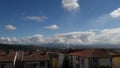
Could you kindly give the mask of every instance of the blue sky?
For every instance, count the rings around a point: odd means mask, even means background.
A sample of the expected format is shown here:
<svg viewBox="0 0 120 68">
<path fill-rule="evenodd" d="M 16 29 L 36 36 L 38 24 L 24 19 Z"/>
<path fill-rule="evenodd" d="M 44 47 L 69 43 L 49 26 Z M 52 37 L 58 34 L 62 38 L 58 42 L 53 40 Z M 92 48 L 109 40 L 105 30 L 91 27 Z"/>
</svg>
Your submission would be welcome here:
<svg viewBox="0 0 120 68">
<path fill-rule="evenodd" d="M 0 37 L 12 37 L 21 38 L 38 34 L 43 35 L 43 36 L 48 38 L 53 36 L 57 34 L 75 32 L 80 32 L 95 31 L 96 33 L 96 34 L 106 29 L 118 29 L 120 26 L 120 10 L 119 12 L 120 4 L 120 0 L 80 0 L 28 0 L 0 0 Z M 116 10 L 117 11 L 119 11 L 112 14 L 110 14 Z M 114 17 L 115 16 L 117 17 Z"/>
</svg>

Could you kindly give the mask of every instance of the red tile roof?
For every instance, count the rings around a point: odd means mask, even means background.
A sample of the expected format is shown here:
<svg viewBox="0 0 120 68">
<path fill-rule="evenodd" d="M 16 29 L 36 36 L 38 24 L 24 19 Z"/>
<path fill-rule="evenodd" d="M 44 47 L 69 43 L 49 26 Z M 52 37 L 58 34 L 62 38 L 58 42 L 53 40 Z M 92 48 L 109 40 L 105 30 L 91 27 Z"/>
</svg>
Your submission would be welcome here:
<svg viewBox="0 0 120 68">
<path fill-rule="evenodd" d="M 7 53 L 4 51 L 0 51 L 0 56 L 5 55 Z"/>
<path fill-rule="evenodd" d="M 31 53 L 30 55 L 28 52 L 24 52 L 24 53 L 28 55 L 25 55 L 24 54 L 23 61 L 38 61 L 45 60 L 49 60 L 49 58 L 47 54 L 44 55 L 43 52 L 37 51 L 33 51 L 29 53 Z M 28 53 L 29 54 L 27 54 L 27 53 Z"/>
<path fill-rule="evenodd" d="M 5 52 L 1 51 L 0 54 L 0 62 L 12 62 L 14 60 L 15 52 L 14 51 L 10 51 L 9 54 L 5 54 Z"/>
<path fill-rule="evenodd" d="M 109 57 L 118 56 L 119 55 L 120 57 L 120 52 L 116 51 L 116 50 L 102 49 L 86 49 L 88 50 L 79 51 L 71 53 L 68 54 L 75 56 L 86 57 L 90 58 L 95 57 Z"/>
<path fill-rule="evenodd" d="M 27 51 L 22 52 L 25 54 L 22 56 L 24 58 L 20 60 L 27 61 L 38 61 L 45 60 L 49 60 L 49 58 L 47 54 L 43 54 L 43 52 L 37 51 L 31 51 L 30 53 Z M 7 54 L 3 51 L 0 51 L 0 62 L 13 62 L 14 60 L 14 59 L 16 52 L 14 51 L 10 51 L 9 54 Z"/>
</svg>

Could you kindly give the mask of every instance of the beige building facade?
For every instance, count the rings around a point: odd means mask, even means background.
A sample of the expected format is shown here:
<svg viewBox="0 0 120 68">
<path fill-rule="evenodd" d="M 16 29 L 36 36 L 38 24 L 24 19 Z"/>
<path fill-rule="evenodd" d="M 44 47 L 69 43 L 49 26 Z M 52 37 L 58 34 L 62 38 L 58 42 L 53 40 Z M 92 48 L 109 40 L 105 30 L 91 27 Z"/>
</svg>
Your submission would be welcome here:
<svg viewBox="0 0 120 68">
<path fill-rule="evenodd" d="M 101 67 L 114 68 L 113 60 L 114 62 L 115 58 L 114 57 L 119 55 L 120 53 L 120 52 L 118 52 L 114 50 L 99 49 L 86 49 L 86 50 L 74 52 L 70 53 L 69 55 L 71 68 L 100 68 Z M 120 68 L 118 66 L 115 67 Z M 117 61 L 118 63 L 120 62 L 118 61 Z M 120 65 L 120 64 L 116 64 L 119 65 Z M 111 54 L 112 52 L 112 56 Z"/>
</svg>

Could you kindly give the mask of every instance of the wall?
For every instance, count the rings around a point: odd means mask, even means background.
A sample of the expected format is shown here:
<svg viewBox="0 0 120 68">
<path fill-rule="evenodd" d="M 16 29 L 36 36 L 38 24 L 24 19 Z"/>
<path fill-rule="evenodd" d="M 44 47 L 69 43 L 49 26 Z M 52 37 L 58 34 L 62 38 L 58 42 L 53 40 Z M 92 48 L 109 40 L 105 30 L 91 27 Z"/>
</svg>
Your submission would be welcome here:
<svg viewBox="0 0 120 68">
<path fill-rule="evenodd" d="M 0 68 L 1 68 L 1 64 L 5 64 L 5 68 L 13 68 L 13 64 L 11 63 L 0 63 Z"/>
<path fill-rule="evenodd" d="M 48 68 L 48 62 L 46 60 L 45 65 L 45 67 L 40 67 L 40 62 L 24 62 L 23 67 L 24 68 L 30 68 L 30 65 L 35 64 L 36 64 L 37 67 L 35 68 Z"/>
<path fill-rule="evenodd" d="M 89 61 L 88 58 L 85 58 L 76 56 L 72 56 L 72 60 L 71 58 L 72 62 L 73 68 L 78 68 L 79 67 L 80 68 L 89 68 L 89 63 L 88 65 Z M 76 66 L 78 65 L 78 67 Z"/>
<path fill-rule="evenodd" d="M 100 66 L 102 65 L 106 66 L 107 65 L 112 66 L 112 63 L 111 58 L 99 58 L 99 62 Z"/>
<path fill-rule="evenodd" d="M 89 68 L 89 62 L 88 58 L 84 58 L 85 60 L 85 68 Z"/>
<path fill-rule="evenodd" d="M 115 57 L 112 59 L 113 63 L 112 61 L 113 65 L 113 68 L 120 68 L 120 57 Z"/>
<path fill-rule="evenodd" d="M 59 57 L 58 58 L 58 63 L 59 63 L 58 67 L 61 68 L 62 66 L 65 55 L 66 54 L 58 53 Z"/>
</svg>

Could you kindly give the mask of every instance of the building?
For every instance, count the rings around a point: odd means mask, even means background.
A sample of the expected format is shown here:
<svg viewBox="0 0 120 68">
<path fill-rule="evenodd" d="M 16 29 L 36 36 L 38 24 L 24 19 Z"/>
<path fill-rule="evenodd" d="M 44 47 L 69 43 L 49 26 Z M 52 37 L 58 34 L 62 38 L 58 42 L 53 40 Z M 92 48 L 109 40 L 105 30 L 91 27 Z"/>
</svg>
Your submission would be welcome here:
<svg viewBox="0 0 120 68">
<path fill-rule="evenodd" d="M 48 57 L 47 53 L 39 51 L 16 51 L 18 52 L 12 51 L 7 52 L 3 51 L 0 51 L 0 68 L 48 68 L 49 61 L 49 57 Z"/>
<path fill-rule="evenodd" d="M 0 68 L 13 68 L 13 64 L 15 53 L 14 51 L 0 51 Z"/>
<path fill-rule="evenodd" d="M 111 60 L 113 60 L 113 68 L 120 68 L 120 57 L 115 57 Z"/>
<path fill-rule="evenodd" d="M 116 56 L 118 57 L 115 57 L 112 59 L 113 63 L 113 68 L 120 68 L 120 56 Z M 120 53 L 120 50 L 118 50 L 119 51 Z"/>
<path fill-rule="evenodd" d="M 62 66 L 65 54 L 58 52 L 50 52 L 48 53 L 50 58 L 51 64 L 51 68 L 62 68 Z"/>
<path fill-rule="evenodd" d="M 95 68 L 106 67 L 110 68 L 113 67 L 112 58 L 120 55 L 120 52 L 114 50 L 104 49 L 88 49 L 84 50 L 75 52 L 69 53 L 69 59 L 70 59 L 69 63 L 71 66 L 69 67 L 74 68 Z"/>
</svg>

